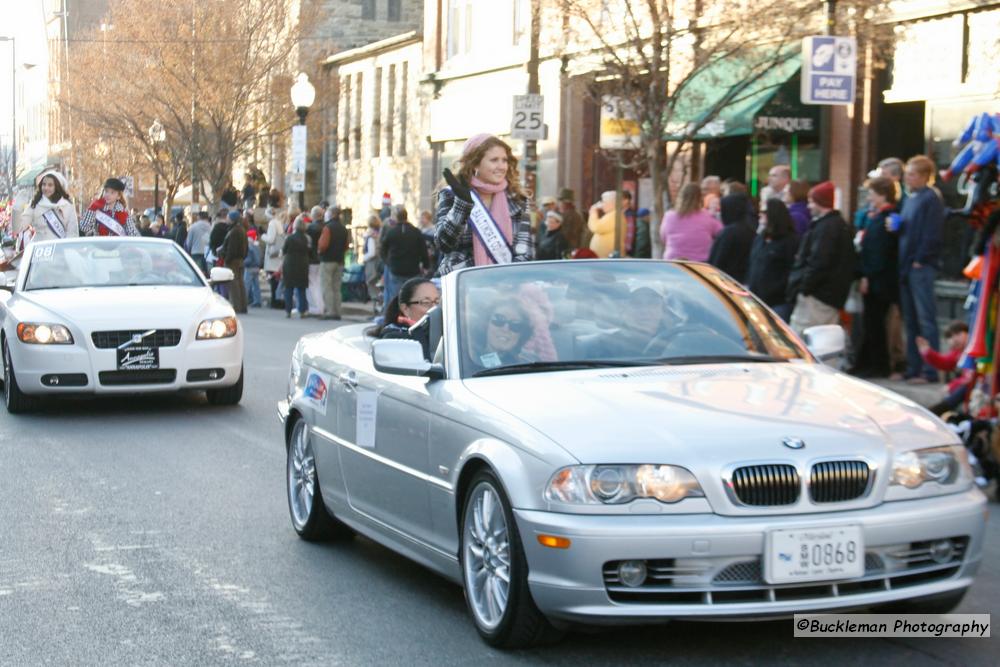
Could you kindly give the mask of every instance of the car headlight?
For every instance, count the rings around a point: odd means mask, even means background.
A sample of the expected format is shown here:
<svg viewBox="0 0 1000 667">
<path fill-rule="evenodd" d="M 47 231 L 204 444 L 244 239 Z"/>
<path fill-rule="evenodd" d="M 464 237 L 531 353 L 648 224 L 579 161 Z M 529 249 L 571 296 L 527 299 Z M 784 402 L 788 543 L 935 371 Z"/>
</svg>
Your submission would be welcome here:
<svg viewBox="0 0 1000 667">
<path fill-rule="evenodd" d="M 68 328 L 61 324 L 31 323 L 19 323 L 17 326 L 17 334 L 20 341 L 31 344 L 62 344 L 64 345 L 73 344 L 73 338 Z"/>
<path fill-rule="evenodd" d="M 220 339 L 235 336 L 237 332 L 237 318 L 234 316 L 229 317 L 212 319 L 202 321 L 198 326 L 196 339 Z"/>
<path fill-rule="evenodd" d="M 700 497 L 704 495 L 694 475 L 684 468 L 671 465 L 644 464 L 640 465 L 590 465 L 565 467 L 556 472 L 546 486 L 545 497 L 547 501 L 574 504 L 624 504 L 640 498 L 652 498 L 665 503 L 674 503 L 688 497 Z"/>
<path fill-rule="evenodd" d="M 910 489 L 916 489 L 925 483 L 932 482 L 942 485 L 954 485 L 972 478 L 966 449 L 962 444 L 901 452 L 894 457 L 893 462 L 891 483 Z"/>
<path fill-rule="evenodd" d="M 294 393 L 297 386 L 301 370 L 301 361 L 297 347 L 292 356 L 290 366 L 288 384 L 288 396 L 292 396 Z"/>
</svg>

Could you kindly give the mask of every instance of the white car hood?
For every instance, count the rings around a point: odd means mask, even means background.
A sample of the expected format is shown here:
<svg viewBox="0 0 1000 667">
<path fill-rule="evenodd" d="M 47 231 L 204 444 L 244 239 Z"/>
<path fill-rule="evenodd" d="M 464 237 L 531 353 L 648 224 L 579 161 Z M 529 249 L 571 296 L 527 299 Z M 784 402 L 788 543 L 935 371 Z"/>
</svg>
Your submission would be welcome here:
<svg viewBox="0 0 1000 667">
<path fill-rule="evenodd" d="M 933 446 L 958 442 L 955 435 L 925 410 L 901 396 L 814 363 L 756 363 L 554 372 L 466 379 L 465 385 L 472 393 L 519 418 L 556 442 L 582 463 L 663 463 L 708 465 L 767 459 L 838 457 L 865 457 L 877 464 L 887 461 L 893 447 Z M 782 445 L 784 438 L 800 438 L 807 446 L 798 452 Z"/>
<path fill-rule="evenodd" d="M 20 292 L 19 316 L 23 319 L 40 315 L 31 315 L 29 311 L 39 308 L 55 316 L 86 327 L 98 324 L 104 328 L 119 324 L 123 326 L 165 326 L 184 327 L 200 316 L 223 316 L 233 311 L 226 301 L 206 287 L 146 286 L 141 287 L 118 287 L 82 288 Z"/>
</svg>

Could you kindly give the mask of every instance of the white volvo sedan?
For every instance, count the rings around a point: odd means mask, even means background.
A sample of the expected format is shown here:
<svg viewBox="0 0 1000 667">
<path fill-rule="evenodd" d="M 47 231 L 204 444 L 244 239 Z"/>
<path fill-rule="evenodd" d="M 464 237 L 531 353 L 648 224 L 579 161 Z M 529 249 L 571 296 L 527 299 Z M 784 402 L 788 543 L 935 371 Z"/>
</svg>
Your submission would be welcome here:
<svg viewBox="0 0 1000 667">
<path fill-rule="evenodd" d="M 44 396 L 170 392 L 185 389 L 205 390 L 212 404 L 237 404 L 243 392 L 243 341 L 241 328 L 230 304 L 214 292 L 192 260 L 170 240 L 138 238 L 84 238 L 33 243 L 25 254 L 13 284 L 3 286 L 0 297 L 0 345 L 2 349 L 4 396 L 7 411 L 15 413 L 33 410 Z M 229 269 L 213 268 L 212 281 L 225 282 L 233 278 Z"/>
<path fill-rule="evenodd" d="M 442 302 L 409 332 L 412 340 L 374 340 L 360 324 L 304 337 L 293 352 L 287 398 L 278 408 L 285 425 L 288 498 L 293 528 L 305 539 L 362 533 L 463 585 L 474 625 L 489 643 L 509 648 L 536 643 L 567 622 L 642 623 L 675 618 L 732 619 L 863 608 L 943 612 L 959 604 L 981 561 L 987 500 L 974 486 L 965 450 L 957 436 L 927 410 L 891 392 L 838 372 L 819 361 L 844 349 L 840 327 L 816 327 L 806 332 L 806 345 L 773 312 L 729 277 L 707 264 L 601 260 L 524 263 L 455 271 L 442 280 Z"/>
</svg>

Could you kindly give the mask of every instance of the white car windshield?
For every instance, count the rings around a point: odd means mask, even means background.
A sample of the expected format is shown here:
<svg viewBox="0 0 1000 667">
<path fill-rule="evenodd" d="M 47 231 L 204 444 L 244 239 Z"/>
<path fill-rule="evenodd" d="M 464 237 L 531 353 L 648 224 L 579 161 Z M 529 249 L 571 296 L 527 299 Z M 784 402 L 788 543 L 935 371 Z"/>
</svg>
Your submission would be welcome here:
<svg viewBox="0 0 1000 667">
<path fill-rule="evenodd" d="M 567 261 L 549 264 L 518 264 L 464 272 L 459 277 L 458 318 L 463 377 L 566 368 L 666 364 L 772 361 L 811 358 L 788 327 L 742 286 L 712 267 L 656 262 L 602 260 L 598 261 Z"/>
<path fill-rule="evenodd" d="M 201 286 L 205 283 L 175 245 L 163 243 L 96 241 L 92 243 L 36 243 L 31 246 L 31 257 L 25 282 L 25 290 L 33 290 L 90 287 L 107 287 L 141 285 Z"/>
</svg>

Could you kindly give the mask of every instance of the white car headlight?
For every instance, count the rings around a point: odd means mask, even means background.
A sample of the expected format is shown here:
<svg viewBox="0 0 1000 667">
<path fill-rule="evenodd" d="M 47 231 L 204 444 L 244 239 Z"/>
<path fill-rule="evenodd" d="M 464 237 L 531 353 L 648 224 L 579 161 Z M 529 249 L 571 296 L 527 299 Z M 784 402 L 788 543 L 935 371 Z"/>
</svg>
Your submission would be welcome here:
<svg viewBox="0 0 1000 667">
<path fill-rule="evenodd" d="M 237 318 L 233 316 L 229 317 L 204 320 L 198 325 L 196 339 L 218 339 L 231 337 L 236 335 L 237 331 Z"/>
<path fill-rule="evenodd" d="M 17 333 L 19 340 L 25 343 L 46 345 L 51 344 L 57 344 L 66 345 L 73 344 L 73 338 L 68 328 L 61 324 L 33 323 L 18 323 L 17 328 Z"/>
<path fill-rule="evenodd" d="M 916 489 L 925 483 L 932 482 L 944 486 L 959 485 L 970 480 L 972 476 L 965 447 L 961 445 L 953 445 L 900 452 L 893 458 L 891 484 L 902 486 L 908 489 Z"/>
<path fill-rule="evenodd" d="M 545 496 L 547 501 L 574 504 L 624 504 L 640 498 L 652 498 L 665 503 L 674 503 L 688 497 L 700 497 L 704 495 L 694 475 L 684 468 L 670 465 L 644 464 L 640 465 L 590 465 L 565 467 L 555 473 L 546 487 Z"/>
</svg>

